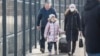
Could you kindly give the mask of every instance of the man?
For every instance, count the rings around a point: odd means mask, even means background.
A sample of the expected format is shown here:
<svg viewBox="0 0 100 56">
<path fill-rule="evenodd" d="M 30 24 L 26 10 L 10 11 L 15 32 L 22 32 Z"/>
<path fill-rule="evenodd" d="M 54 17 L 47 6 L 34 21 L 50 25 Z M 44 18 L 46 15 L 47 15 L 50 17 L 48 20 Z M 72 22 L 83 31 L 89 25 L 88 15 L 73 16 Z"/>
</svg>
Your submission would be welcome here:
<svg viewBox="0 0 100 56">
<path fill-rule="evenodd" d="M 83 15 L 82 19 L 83 17 L 82 22 L 82 28 L 83 34 L 85 38 L 85 39 L 86 43 L 85 41 L 86 45 L 86 49 L 88 56 L 100 56 L 100 5 L 99 0 L 87 0 L 85 6 Z"/>
<path fill-rule="evenodd" d="M 42 9 L 41 8 L 39 14 L 38 15 L 37 28 L 39 30 L 41 28 L 41 33 L 42 38 L 40 40 L 40 50 L 43 54 L 44 53 L 45 47 L 45 42 L 44 33 L 45 27 L 48 21 L 48 18 L 50 14 L 55 14 L 57 18 L 57 16 L 55 10 L 51 7 L 51 3 L 48 2 L 47 1 Z M 41 22 L 41 26 L 40 28 L 40 21 Z"/>
</svg>

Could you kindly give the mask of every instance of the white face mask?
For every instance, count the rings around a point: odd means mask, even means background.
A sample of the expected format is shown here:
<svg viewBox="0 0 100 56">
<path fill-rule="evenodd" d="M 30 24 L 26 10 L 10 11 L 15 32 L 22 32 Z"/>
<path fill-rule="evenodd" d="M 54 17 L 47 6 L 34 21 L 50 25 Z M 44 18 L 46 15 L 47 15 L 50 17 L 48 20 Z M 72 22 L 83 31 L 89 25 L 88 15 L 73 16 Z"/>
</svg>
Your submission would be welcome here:
<svg viewBox="0 0 100 56">
<path fill-rule="evenodd" d="M 70 8 L 70 11 L 73 12 L 75 11 L 75 8 Z"/>
<path fill-rule="evenodd" d="M 74 4 L 71 4 L 69 7 L 70 11 L 73 12 L 75 11 L 76 7 Z"/>
</svg>

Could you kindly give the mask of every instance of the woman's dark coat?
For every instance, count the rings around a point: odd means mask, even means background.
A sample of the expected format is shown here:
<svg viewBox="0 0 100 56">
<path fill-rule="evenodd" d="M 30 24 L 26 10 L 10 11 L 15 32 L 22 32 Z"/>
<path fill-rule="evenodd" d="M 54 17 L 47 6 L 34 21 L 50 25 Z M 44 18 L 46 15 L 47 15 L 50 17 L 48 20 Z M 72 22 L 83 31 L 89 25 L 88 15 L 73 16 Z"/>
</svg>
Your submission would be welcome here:
<svg viewBox="0 0 100 56">
<path fill-rule="evenodd" d="M 66 36 L 67 41 L 72 41 L 70 40 L 74 41 L 77 41 L 78 39 L 78 30 L 80 30 L 80 17 L 78 12 L 73 12 L 73 13 L 69 11 L 69 13 L 67 14 L 65 14 L 64 26 L 64 30 L 66 33 L 67 38 Z"/>
</svg>

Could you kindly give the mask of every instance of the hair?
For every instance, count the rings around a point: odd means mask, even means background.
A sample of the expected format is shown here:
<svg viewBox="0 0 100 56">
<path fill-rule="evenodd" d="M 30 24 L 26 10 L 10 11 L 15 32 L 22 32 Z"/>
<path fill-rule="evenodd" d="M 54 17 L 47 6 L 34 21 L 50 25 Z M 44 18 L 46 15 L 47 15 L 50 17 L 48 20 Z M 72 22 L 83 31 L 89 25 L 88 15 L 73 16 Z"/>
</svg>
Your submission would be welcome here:
<svg viewBox="0 0 100 56">
<path fill-rule="evenodd" d="M 51 3 L 47 1 L 48 2 L 43 3 L 45 4 L 43 5 L 48 4 L 51 6 L 53 5 Z"/>
<path fill-rule="evenodd" d="M 48 21 L 51 22 L 51 19 L 53 18 L 48 18 Z M 55 18 L 55 22 L 56 21 L 59 19 Z"/>
<path fill-rule="evenodd" d="M 69 13 L 70 12 L 69 7 L 67 10 L 66 8 L 65 15 Z"/>
</svg>

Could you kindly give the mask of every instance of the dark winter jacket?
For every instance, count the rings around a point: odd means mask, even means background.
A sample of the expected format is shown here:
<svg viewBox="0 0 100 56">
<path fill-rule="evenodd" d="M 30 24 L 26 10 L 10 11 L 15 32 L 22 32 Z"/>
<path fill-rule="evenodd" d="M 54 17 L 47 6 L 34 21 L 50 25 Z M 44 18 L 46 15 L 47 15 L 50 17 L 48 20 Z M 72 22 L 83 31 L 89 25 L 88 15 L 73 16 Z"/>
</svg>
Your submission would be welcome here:
<svg viewBox="0 0 100 56">
<path fill-rule="evenodd" d="M 72 12 L 74 13 L 70 12 L 68 13 L 70 14 L 65 15 L 65 19 L 64 22 L 65 20 L 64 27 L 64 31 L 66 32 L 67 40 L 68 41 L 72 40 L 71 39 L 71 37 L 73 41 L 77 41 L 78 39 L 78 30 L 80 30 L 80 17 L 78 12 Z"/>
<path fill-rule="evenodd" d="M 86 44 L 86 51 L 89 53 L 100 53 L 100 6 L 98 1 L 96 0 L 87 0 L 87 3 L 86 3 L 83 15 L 82 20 L 82 27 L 83 35 L 85 36 Z"/>
<path fill-rule="evenodd" d="M 44 8 L 40 9 L 40 11 L 38 15 L 37 26 L 40 26 L 40 21 L 41 23 L 41 27 L 45 27 L 48 21 L 48 18 L 50 14 L 55 14 L 56 18 L 57 16 L 55 10 L 52 8 L 51 8 L 48 10 L 47 10 L 43 7 Z"/>
</svg>

